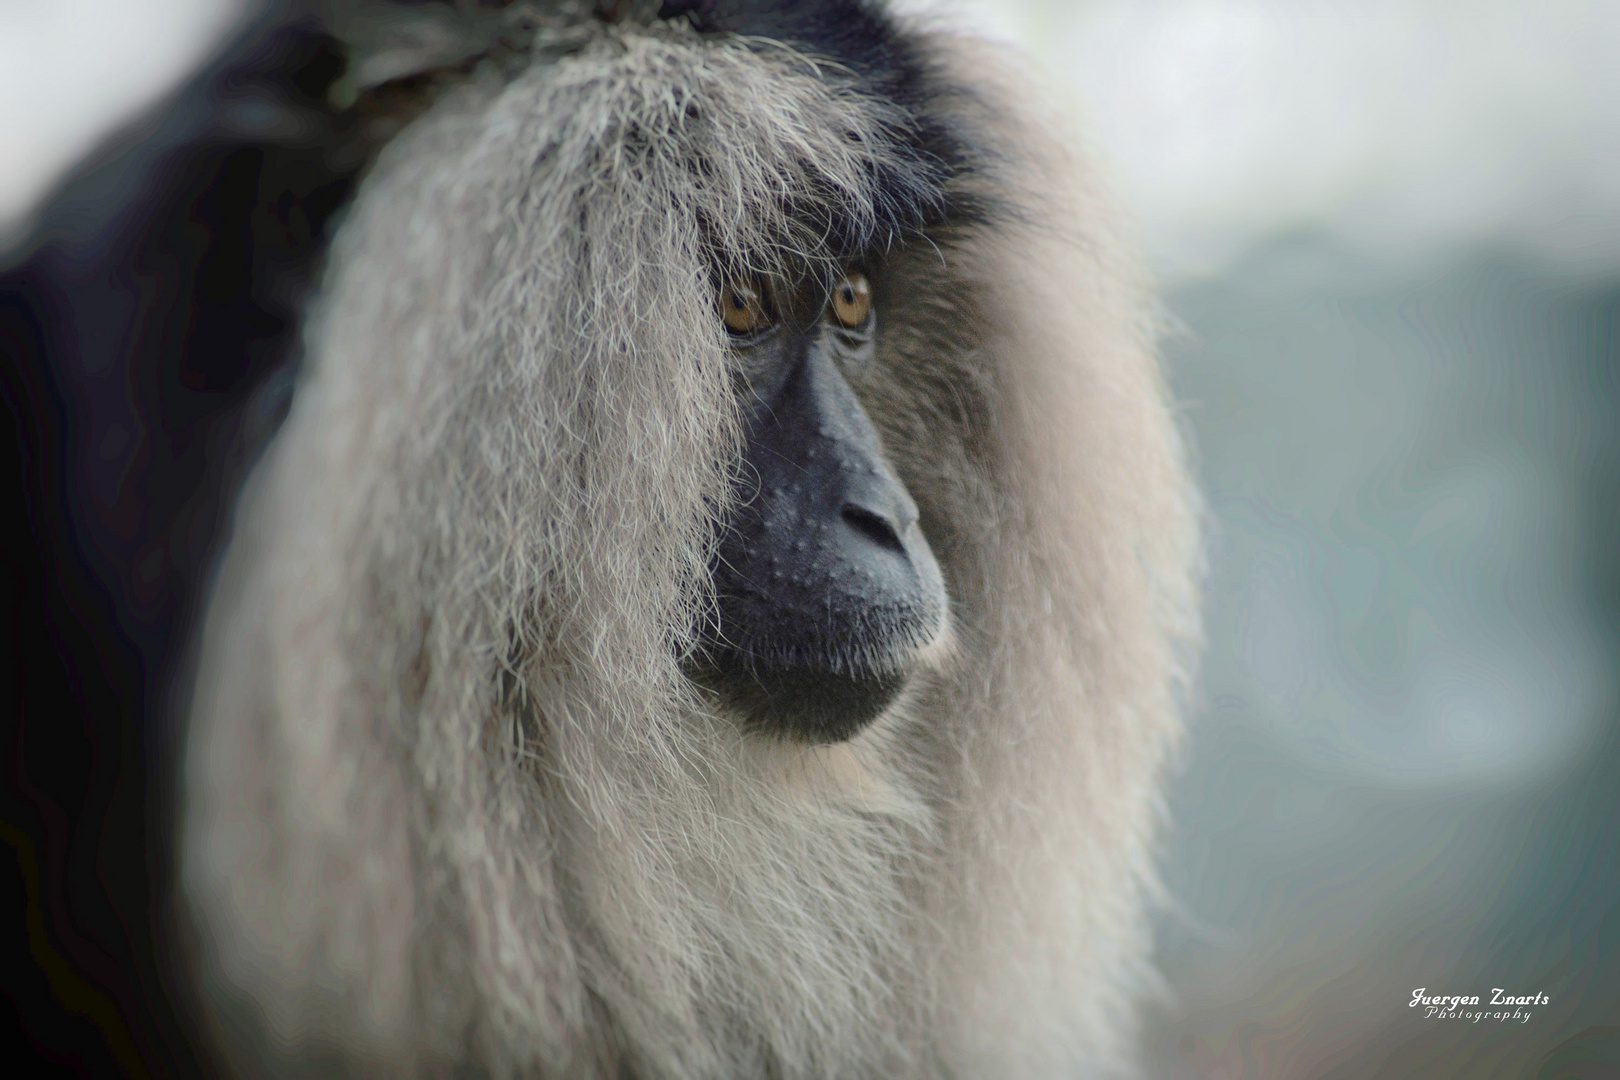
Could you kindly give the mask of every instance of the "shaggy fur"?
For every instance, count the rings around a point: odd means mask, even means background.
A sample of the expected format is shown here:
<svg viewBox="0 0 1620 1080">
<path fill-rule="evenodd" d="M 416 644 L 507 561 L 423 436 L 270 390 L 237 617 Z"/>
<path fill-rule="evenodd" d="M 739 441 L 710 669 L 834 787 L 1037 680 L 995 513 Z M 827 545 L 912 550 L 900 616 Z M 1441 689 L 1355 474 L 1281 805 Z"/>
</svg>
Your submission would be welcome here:
<svg viewBox="0 0 1620 1080">
<path fill-rule="evenodd" d="M 849 73 L 782 46 L 671 26 L 599 28 L 571 52 L 508 75 L 483 73 L 441 98 L 384 151 L 337 237 L 291 415 L 243 494 L 204 633 L 187 760 L 184 884 L 214 1034 L 244 1074 L 341 1067 L 360 1074 L 444 1074 L 473 1061 L 495 1076 L 594 1077 L 1103 1076 L 1126 1070 L 1148 945 L 1143 915 L 1161 765 L 1178 731 L 1179 656 L 1193 633 L 1191 497 L 1150 344 L 1147 301 L 1090 178 L 989 49 L 943 38 L 908 38 L 938 74 L 917 115 L 870 96 Z M 891 713 L 847 744 L 823 748 L 766 740 L 715 712 L 680 672 L 712 597 L 706 569 L 738 452 L 738 407 L 713 295 L 721 263 L 785 269 L 841 260 L 851 237 L 875 252 L 879 361 L 854 384 L 919 508 L 951 597 L 954 640 Z M 905 141 L 923 122 L 960 134 L 972 160 L 943 164 Z M 995 207 L 970 219 L 946 206 Z"/>
</svg>

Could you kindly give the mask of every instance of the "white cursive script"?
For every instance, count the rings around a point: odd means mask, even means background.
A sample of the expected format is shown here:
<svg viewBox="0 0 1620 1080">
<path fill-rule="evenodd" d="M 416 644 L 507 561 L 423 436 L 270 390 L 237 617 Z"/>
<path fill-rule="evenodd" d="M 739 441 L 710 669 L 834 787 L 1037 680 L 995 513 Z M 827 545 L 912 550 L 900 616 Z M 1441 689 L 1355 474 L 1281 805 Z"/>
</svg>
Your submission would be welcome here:
<svg viewBox="0 0 1620 1080">
<path fill-rule="evenodd" d="M 1486 1020 L 1528 1022 L 1532 1014 L 1521 1007 L 1550 1004 L 1550 998 L 1543 993 L 1516 996 L 1506 994 L 1504 988 L 1493 988 L 1489 1005 L 1514 1007 L 1511 1012 L 1465 1011 L 1465 1007 L 1480 1005 L 1480 997 L 1476 995 L 1428 995 L 1425 988 L 1415 989 L 1408 1007 L 1424 1007 L 1424 1019 L 1463 1020 L 1476 1023 Z"/>
<path fill-rule="evenodd" d="M 1503 988 L 1492 988 L 1492 994 L 1491 1005 L 1512 1005 L 1516 1006 L 1529 1005 L 1547 1005 L 1550 1000 L 1542 993 L 1526 996 L 1504 996 Z"/>
<path fill-rule="evenodd" d="M 1426 996 L 1426 988 L 1419 988 L 1414 991 L 1409 1007 L 1415 1007 L 1419 1005 L 1434 1006 L 1450 1009 L 1466 1005 L 1477 1005 L 1481 1002 L 1478 996 Z"/>
</svg>

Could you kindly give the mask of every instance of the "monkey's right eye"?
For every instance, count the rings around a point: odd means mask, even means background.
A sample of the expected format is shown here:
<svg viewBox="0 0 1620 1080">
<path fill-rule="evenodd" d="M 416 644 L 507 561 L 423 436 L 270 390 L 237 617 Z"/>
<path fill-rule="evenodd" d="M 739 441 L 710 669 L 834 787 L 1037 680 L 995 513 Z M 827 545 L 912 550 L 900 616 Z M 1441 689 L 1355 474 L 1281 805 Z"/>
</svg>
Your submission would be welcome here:
<svg viewBox="0 0 1620 1080">
<path fill-rule="evenodd" d="M 738 277 L 730 280 L 720 290 L 718 299 L 722 317 L 729 331 L 736 335 L 746 335 L 756 333 L 768 327 L 771 321 L 765 291 L 759 279 L 752 277 Z"/>
</svg>

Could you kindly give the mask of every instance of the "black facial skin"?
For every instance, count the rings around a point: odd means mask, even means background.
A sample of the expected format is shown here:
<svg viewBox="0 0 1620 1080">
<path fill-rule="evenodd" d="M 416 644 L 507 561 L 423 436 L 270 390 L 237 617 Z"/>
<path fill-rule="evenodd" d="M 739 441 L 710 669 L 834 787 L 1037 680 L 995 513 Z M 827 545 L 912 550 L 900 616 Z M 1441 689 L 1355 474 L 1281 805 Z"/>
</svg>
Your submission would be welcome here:
<svg viewBox="0 0 1620 1080">
<path fill-rule="evenodd" d="M 917 524 L 918 508 L 884 456 L 880 440 L 848 381 L 873 361 L 875 315 L 851 330 L 837 323 L 823 289 L 799 289 L 796 300 L 779 305 L 770 327 L 748 337 L 733 336 L 745 406 L 747 442 L 739 480 L 738 507 L 725 526 L 713 572 L 718 596 L 718 624 L 710 630 L 690 673 L 758 730 L 806 742 L 825 743 L 849 739 L 879 715 L 909 680 L 918 648 L 934 640 L 944 627 L 947 599 L 936 560 Z"/>
</svg>

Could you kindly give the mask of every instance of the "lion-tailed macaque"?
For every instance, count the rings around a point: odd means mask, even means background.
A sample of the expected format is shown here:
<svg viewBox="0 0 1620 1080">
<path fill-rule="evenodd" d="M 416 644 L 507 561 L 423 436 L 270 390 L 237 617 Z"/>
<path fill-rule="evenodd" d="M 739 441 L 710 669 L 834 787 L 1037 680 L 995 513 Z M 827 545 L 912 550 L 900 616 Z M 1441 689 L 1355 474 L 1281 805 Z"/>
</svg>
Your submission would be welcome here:
<svg viewBox="0 0 1620 1080">
<path fill-rule="evenodd" d="M 1153 302 L 1093 169 L 1013 55 L 849 0 L 669 2 L 372 5 L 329 15 L 348 62 L 330 97 L 385 132 L 335 235 L 303 328 L 304 355 L 289 414 L 241 493 L 197 652 L 184 779 L 183 888 L 209 1030 L 239 1072 L 570 1077 L 1096 1077 L 1130 1072 L 1134 1001 L 1151 982 L 1146 914 L 1161 782 L 1196 633 L 1194 499 L 1153 349 Z"/>
</svg>

